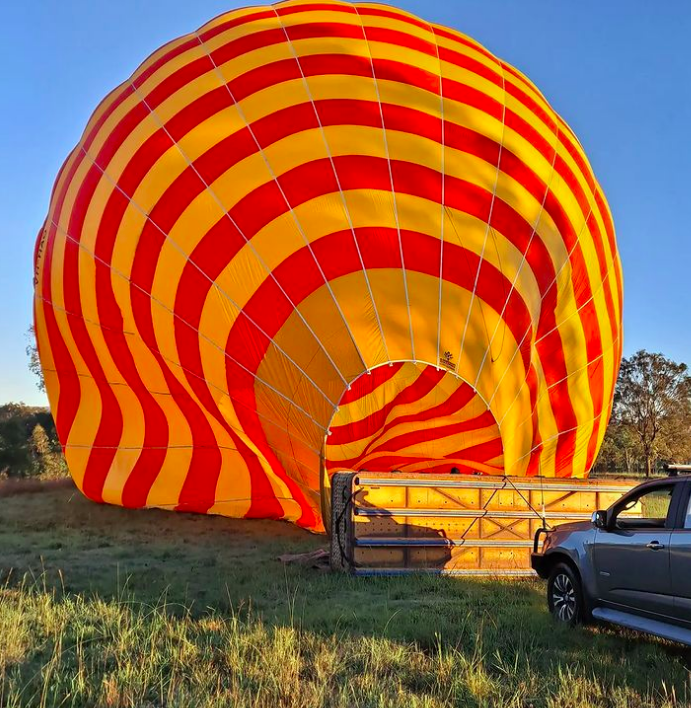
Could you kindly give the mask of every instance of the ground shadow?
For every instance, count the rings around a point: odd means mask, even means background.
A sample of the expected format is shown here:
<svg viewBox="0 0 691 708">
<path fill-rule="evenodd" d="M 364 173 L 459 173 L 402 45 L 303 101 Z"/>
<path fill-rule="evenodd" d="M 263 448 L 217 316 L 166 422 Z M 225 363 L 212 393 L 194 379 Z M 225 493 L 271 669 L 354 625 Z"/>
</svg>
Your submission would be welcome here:
<svg viewBox="0 0 691 708">
<path fill-rule="evenodd" d="M 400 524 L 395 515 L 371 502 L 369 492 L 365 489 L 359 489 L 356 494 L 348 494 L 343 512 L 336 519 L 332 519 L 332 533 L 339 548 L 340 563 L 335 564 L 343 570 L 368 571 L 373 575 L 381 575 L 400 569 L 423 569 L 429 572 L 438 572 L 451 569 L 454 545 L 443 529 L 429 527 L 422 524 Z M 355 523 L 348 523 L 349 518 L 354 518 Z"/>
</svg>

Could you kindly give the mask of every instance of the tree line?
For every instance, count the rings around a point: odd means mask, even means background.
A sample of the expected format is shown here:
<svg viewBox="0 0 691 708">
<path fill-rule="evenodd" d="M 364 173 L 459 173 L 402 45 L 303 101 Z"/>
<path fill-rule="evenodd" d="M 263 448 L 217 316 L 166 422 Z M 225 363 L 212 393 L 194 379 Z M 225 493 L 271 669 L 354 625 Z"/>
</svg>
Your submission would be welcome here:
<svg viewBox="0 0 691 708">
<path fill-rule="evenodd" d="M 629 358 L 623 358 L 616 386 L 612 414 L 594 471 L 612 471 L 628 475 L 643 473 L 648 476 L 660 470 L 662 463 L 688 463 L 691 459 L 691 377 L 686 364 L 676 362 L 660 354 L 641 350 Z"/>
<path fill-rule="evenodd" d="M 623 360 L 616 384 L 612 414 L 599 455 L 593 469 L 595 473 L 613 473 L 630 476 L 640 474 L 650 475 L 658 471 L 664 462 L 685 463 L 691 462 L 691 378 L 686 364 L 676 362 L 660 354 L 642 350 Z M 44 408 L 29 407 L 19 403 L 8 403 L 0 407 L 0 477 L 58 477 L 68 474 L 50 411 Z M 35 346 L 31 343 L 27 349 L 30 369 L 38 376 L 38 389 L 45 390 L 40 364 Z"/>
</svg>

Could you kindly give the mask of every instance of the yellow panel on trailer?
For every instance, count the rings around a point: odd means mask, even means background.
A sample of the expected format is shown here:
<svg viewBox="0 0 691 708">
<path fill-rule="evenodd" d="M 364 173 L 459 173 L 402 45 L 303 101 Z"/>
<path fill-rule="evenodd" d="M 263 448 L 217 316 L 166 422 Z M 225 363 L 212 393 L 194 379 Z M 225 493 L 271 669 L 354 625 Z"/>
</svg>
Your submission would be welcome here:
<svg viewBox="0 0 691 708">
<path fill-rule="evenodd" d="M 591 480 L 473 476 L 449 474 L 337 473 L 331 481 L 331 568 L 362 574 L 390 574 L 421 571 L 473 575 L 531 575 L 530 555 L 536 530 L 544 526 L 551 527 L 571 521 L 589 519 L 593 511 L 608 507 L 640 481 L 633 480 Z"/>
</svg>

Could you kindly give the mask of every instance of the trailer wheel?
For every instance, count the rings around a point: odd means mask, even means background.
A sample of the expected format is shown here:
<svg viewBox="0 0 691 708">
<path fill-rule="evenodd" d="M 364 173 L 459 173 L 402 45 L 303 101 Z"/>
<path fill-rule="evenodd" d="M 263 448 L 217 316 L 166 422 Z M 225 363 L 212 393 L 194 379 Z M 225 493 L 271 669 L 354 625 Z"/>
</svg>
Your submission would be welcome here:
<svg viewBox="0 0 691 708">
<path fill-rule="evenodd" d="M 354 473 L 342 472 L 334 475 L 331 479 L 331 520 L 330 529 L 331 533 L 330 554 L 330 561 L 331 569 L 335 571 L 347 572 L 351 569 L 352 549 L 350 514 L 349 506 L 350 506 Z"/>
</svg>

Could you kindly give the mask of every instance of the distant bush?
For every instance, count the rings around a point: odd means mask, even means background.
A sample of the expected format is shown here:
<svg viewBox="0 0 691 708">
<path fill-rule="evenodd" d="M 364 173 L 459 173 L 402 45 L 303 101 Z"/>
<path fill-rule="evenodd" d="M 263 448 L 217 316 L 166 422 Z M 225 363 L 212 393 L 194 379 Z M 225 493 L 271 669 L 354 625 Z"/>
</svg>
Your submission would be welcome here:
<svg viewBox="0 0 691 708">
<path fill-rule="evenodd" d="M 0 477 L 9 478 L 25 478 L 30 477 L 46 479 L 54 479 L 67 476 L 68 471 L 57 436 L 53 419 L 49 410 L 45 408 L 25 406 L 21 403 L 8 403 L 0 407 Z"/>
</svg>

